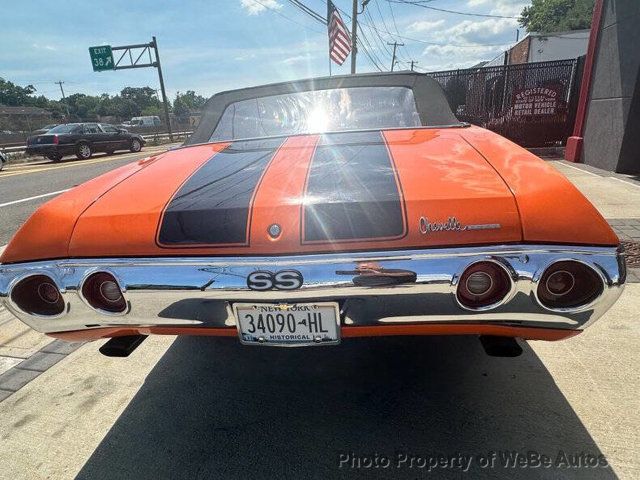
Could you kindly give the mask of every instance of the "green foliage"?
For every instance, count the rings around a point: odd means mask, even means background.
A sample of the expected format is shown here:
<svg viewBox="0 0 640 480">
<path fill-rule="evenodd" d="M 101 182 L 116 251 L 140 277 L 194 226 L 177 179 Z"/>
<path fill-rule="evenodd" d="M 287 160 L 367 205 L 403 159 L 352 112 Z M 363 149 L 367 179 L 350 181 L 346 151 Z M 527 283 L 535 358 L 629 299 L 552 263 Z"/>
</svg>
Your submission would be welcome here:
<svg viewBox="0 0 640 480">
<path fill-rule="evenodd" d="M 133 101 L 141 110 L 141 112 L 148 108 L 156 108 L 160 109 L 161 103 L 155 90 L 149 87 L 126 87 L 121 91 L 120 96 L 127 100 Z"/>
<path fill-rule="evenodd" d="M 193 112 L 202 110 L 207 100 L 202 96 L 198 95 L 192 90 L 189 90 L 183 94 L 177 91 L 176 98 L 173 103 L 173 109 L 176 116 L 181 118 L 188 117 Z"/>
<path fill-rule="evenodd" d="M 532 0 L 532 5 L 524 8 L 519 19 L 520 24 L 529 32 L 547 33 L 563 31 L 586 29 L 590 28 L 595 0 Z"/>
<path fill-rule="evenodd" d="M 32 85 L 28 85 L 25 87 L 21 87 L 9 81 L 7 81 L 0 77 L 0 105 L 13 106 L 31 106 L 28 102 L 31 95 L 37 90 Z"/>
<path fill-rule="evenodd" d="M 37 95 L 37 89 L 31 85 L 22 87 L 0 78 L 0 105 L 15 106 L 30 106 L 42 108 L 51 112 L 53 119 L 57 121 L 97 121 L 101 117 L 115 117 L 116 121 L 125 121 L 137 116 L 146 115 L 163 117 L 164 113 L 162 104 L 155 89 L 148 87 L 126 87 L 117 95 L 104 94 L 95 96 L 78 93 L 67 96 L 66 102 L 48 99 L 42 95 Z M 188 117 L 192 112 L 201 110 L 207 99 L 190 90 L 185 93 L 177 93 L 173 108 L 177 116 Z M 70 113 L 67 119 L 67 107 Z"/>
</svg>

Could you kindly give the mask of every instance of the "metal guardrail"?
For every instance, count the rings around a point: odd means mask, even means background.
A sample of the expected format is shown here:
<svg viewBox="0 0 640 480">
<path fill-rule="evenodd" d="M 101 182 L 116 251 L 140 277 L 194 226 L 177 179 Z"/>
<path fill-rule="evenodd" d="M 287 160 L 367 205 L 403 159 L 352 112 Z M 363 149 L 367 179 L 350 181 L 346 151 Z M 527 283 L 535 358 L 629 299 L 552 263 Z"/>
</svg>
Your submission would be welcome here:
<svg viewBox="0 0 640 480">
<path fill-rule="evenodd" d="M 10 154 L 15 153 L 20 153 L 26 150 L 27 146 L 25 145 L 18 146 L 12 146 L 4 148 L 0 146 L 0 150 L 4 153 Z M 170 138 L 168 133 L 160 133 L 162 134 L 145 135 L 141 135 L 145 141 L 151 140 L 166 139 Z M 192 131 L 186 131 L 182 132 L 175 132 L 171 135 L 175 138 L 185 137 L 193 133 Z"/>
</svg>

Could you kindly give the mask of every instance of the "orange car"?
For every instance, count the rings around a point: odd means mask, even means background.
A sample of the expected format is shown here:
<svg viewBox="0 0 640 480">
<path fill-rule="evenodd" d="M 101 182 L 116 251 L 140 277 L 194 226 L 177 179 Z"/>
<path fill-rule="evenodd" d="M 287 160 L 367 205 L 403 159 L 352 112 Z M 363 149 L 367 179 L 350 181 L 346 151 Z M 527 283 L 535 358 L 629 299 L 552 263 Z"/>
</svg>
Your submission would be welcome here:
<svg viewBox="0 0 640 480">
<path fill-rule="evenodd" d="M 122 167 L 77 187 L 42 206 L 17 233 L 0 259 L 0 299 L 10 311 L 34 329 L 62 339 L 85 340 L 113 337 L 102 349 L 104 354 L 126 356 L 149 334 L 238 336 L 243 344 L 290 346 L 337 344 L 342 338 L 390 335 L 479 335 L 488 354 L 517 355 L 519 348 L 514 338 L 556 340 L 578 334 L 611 307 L 622 291 L 626 269 L 618 238 L 595 208 L 556 170 L 532 154 L 496 134 L 456 120 L 439 85 L 429 77 L 412 72 L 323 78 L 263 86 L 215 94 L 207 103 L 198 129 L 184 146 Z"/>
</svg>

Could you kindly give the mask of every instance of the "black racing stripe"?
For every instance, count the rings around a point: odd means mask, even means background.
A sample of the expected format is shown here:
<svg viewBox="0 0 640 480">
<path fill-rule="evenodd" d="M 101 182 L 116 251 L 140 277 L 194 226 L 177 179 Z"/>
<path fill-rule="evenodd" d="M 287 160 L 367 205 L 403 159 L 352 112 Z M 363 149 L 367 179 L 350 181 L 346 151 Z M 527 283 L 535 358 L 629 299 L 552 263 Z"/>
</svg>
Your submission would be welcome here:
<svg viewBox="0 0 640 480">
<path fill-rule="evenodd" d="M 248 245 L 249 218 L 252 199 L 266 168 L 285 139 L 267 139 L 235 142 L 214 156 L 201 167 L 182 185 L 165 210 L 159 232 L 159 244 L 166 246 L 236 245 Z"/>
<path fill-rule="evenodd" d="M 404 206 L 394 166 L 381 132 L 357 132 L 324 135 L 319 142 L 309 169 L 303 211 L 303 242 L 315 242 L 365 240 L 402 237 L 405 233 Z"/>
</svg>

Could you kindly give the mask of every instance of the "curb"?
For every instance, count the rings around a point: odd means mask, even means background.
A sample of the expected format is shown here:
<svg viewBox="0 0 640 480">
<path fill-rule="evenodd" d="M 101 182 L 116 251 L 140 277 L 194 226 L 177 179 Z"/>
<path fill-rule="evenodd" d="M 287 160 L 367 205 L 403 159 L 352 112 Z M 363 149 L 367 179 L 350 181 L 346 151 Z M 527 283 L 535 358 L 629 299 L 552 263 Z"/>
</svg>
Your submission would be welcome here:
<svg viewBox="0 0 640 480">
<path fill-rule="evenodd" d="M 60 340 L 54 340 L 40 350 L 7 371 L 0 375 L 0 403 L 4 400 L 37 377 L 83 345 L 84 342 L 71 343 Z"/>
<path fill-rule="evenodd" d="M 534 148 L 527 148 L 527 150 L 537 156 L 542 157 L 549 157 L 555 159 L 564 159 L 565 151 L 565 147 L 538 147 Z"/>
</svg>

